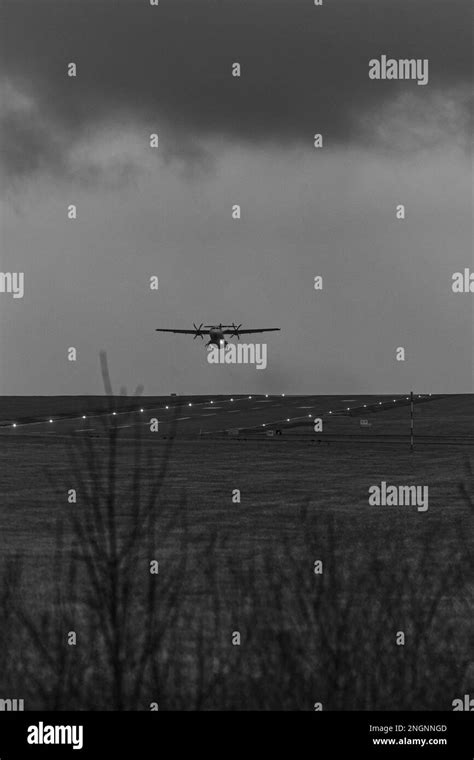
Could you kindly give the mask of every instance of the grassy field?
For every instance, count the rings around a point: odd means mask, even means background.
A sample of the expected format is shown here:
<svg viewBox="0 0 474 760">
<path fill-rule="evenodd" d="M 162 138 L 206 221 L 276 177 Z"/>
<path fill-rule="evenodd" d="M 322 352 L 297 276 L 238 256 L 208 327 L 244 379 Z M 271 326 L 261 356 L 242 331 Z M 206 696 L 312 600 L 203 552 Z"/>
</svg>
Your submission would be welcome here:
<svg viewBox="0 0 474 760">
<path fill-rule="evenodd" d="M 410 453 L 407 447 L 344 444 L 318 445 L 291 439 L 171 441 L 124 437 L 111 425 L 99 439 L 24 434 L 0 437 L 2 500 L 0 512 L 0 547 L 4 565 L 0 644 L 0 696 L 25 697 L 27 709 L 146 709 L 156 700 L 162 709 L 312 709 L 317 701 L 327 709 L 451 709 L 452 700 L 473 690 L 472 480 L 469 449 L 438 446 Z M 368 488 L 381 483 L 429 486 L 429 509 L 425 512 L 406 506 L 368 506 Z M 445 423 L 462 427 L 467 412 L 458 399 L 447 400 L 444 410 Z M 67 645 L 68 631 L 77 632 L 77 646 Z M 157 576 L 148 571 L 151 560 L 160 562 Z M 68 503 L 68 489 L 77 491 L 77 503 Z M 406 636 L 404 646 L 395 642 L 400 631 Z M 322 572 L 314 573 L 316 561 L 322 561 Z"/>
</svg>

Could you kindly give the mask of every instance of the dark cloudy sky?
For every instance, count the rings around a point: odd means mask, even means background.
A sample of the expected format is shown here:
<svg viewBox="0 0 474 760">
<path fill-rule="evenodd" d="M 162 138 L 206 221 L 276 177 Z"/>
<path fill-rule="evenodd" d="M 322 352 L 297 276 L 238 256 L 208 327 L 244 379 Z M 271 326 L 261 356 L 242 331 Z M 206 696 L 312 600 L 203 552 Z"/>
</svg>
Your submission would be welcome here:
<svg viewBox="0 0 474 760">
<path fill-rule="evenodd" d="M 0 15 L 0 87 L 1 271 L 26 273 L 24 299 L 0 292 L 0 394 L 100 394 L 99 351 L 105 349 L 116 385 L 144 384 L 146 393 L 270 392 L 302 393 L 469 392 L 473 390 L 473 295 L 451 292 L 452 273 L 472 266 L 472 8 L 470 0 L 326 0 L 321 8 L 309 0 L 161 0 L 156 8 L 141 0 L 2 0 Z M 268 336 L 268 369 L 208 365 L 202 341 L 156 333 L 155 327 L 189 328 L 193 323 L 237 322 L 249 327 L 281 327 L 281 332 Z M 408 81 L 370 81 L 368 61 L 381 56 L 429 59 L 429 85 Z M 406 205 L 406 221 L 395 220 L 396 204 Z M 78 220 L 67 220 L 67 204 L 77 204 Z M 406 362 L 394 361 L 397 346 L 406 347 Z M 313 134 L 323 133 L 324 149 L 313 148 Z M 159 133 L 159 150 L 148 147 L 151 132 Z M 67 362 L 67 347 L 77 347 L 77 363 Z M 323 292 L 312 289 L 315 275 L 324 276 Z M 230 218 L 233 203 L 242 207 L 241 221 Z M 67 63 L 77 63 L 77 78 L 67 78 Z M 151 275 L 159 276 L 159 292 L 148 289 Z M 232 62 L 241 63 L 241 78 L 231 77 Z"/>
</svg>

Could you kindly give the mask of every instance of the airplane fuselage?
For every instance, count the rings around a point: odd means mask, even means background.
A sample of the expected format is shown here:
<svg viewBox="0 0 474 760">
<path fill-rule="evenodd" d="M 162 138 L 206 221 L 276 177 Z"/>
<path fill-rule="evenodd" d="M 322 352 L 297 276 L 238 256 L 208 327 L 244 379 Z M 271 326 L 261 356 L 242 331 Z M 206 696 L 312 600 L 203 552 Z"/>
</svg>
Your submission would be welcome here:
<svg viewBox="0 0 474 760">
<path fill-rule="evenodd" d="M 222 345 L 227 345 L 227 341 L 225 339 L 222 329 L 218 328 L 211 328 L 209 334 L 209 340 L 206 346 L 213 344 L 218 346 Z"/>
</svg>

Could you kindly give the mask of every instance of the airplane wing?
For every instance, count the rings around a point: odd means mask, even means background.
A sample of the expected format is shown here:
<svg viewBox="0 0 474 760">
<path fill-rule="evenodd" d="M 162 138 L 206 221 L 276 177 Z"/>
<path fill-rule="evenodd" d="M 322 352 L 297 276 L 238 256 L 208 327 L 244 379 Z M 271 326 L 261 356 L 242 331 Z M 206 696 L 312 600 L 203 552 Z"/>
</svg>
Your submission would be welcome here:
<svg viewBox="0 0 474 760">
<path fill-rule="evenodd" d="M 167 332 L 174 333 L 184 334 L 197 335 L 201 334 L 204 335 L 209 335 L 210 331 L 206 329 L 164 329 L 156 328 L 155 331 Z"/>
<path fill-rule="evenodd" d="M 244 330 L 233 328 L 235 329 L 229 329 L 223 330 L 223 334 L 232 335 L 236 335 L 237 332 L 239 335 L 246 334 L 259 333 L 273 331 L 280 331 L 280 328 L 271 328 L 249 329 Z"/>
</svg>

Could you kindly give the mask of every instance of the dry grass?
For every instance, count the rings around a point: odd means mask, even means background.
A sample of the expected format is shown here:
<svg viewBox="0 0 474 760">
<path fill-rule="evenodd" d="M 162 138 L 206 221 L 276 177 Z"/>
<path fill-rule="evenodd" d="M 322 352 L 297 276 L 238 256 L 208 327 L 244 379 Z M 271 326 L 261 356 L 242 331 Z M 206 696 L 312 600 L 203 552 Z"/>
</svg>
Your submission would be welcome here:
<svg viewBox="0 0 474 760">
<path fill-rule="evenodd" d="M 472 690 L 473 593 L 472 578 L 473 553 L 474 477 L 469 467 L 461 489 L 465 508 L 455 511 L 448 525 L 434 516 L 424 532 L 408 533 L 405 517 L 372 525 L 373 534 L 362 552 L 360 541 L 339 541 L 345 517 L 326 509 L 315 510 L 302 498 L 291 529 L 261 546 L 257 541 L 242 545 L 239 533 L 218 526 L 196 529 L 191 517 L 194 507 L 183 490 L 170 508 L 167 491 L 174 444 L 170 438 L 159 457 L 137 436 L 126 473 L 120 453 L 120 429 L 108 422 L 104 424 L 106 446 L 88 438 L 73 439 L 69 447 L 70 467 L 80 499 L 69 513 L 70 526 L 58 521 L 53 568 L 53 596 L 38 611 L 23 577 L 19 558 L 4 563 L 0 602 L 0 696 L 24 698 L 26 709 L 148 710 L 154 701 L 167 710 L 311 710 L 317 701 L 327 710 L 449 710 L 453 699 Z M 58 499 L 64 499 L 64 481 L 49 473 Z M 148 571 L 152 559 L 160 561 L 158 576 Z M 323 574 L 314 574 L 314 561 L 323 560 Z M 405 632 L 405 646 L 396 646 L 396 633 Z M 232 646 L 232 633 L 240 632 L 241 646 Z M 70 631 L 77 632 L 77 645 L 67 644 Z M 107 391 L 112 391 L 103 365 Z M 244 508 L 237 519 L 247 520 Z"/>
</svg>

